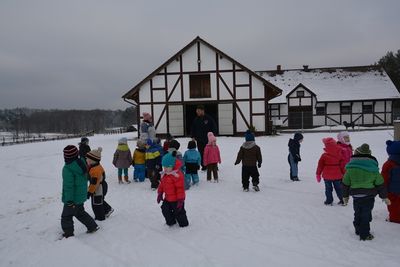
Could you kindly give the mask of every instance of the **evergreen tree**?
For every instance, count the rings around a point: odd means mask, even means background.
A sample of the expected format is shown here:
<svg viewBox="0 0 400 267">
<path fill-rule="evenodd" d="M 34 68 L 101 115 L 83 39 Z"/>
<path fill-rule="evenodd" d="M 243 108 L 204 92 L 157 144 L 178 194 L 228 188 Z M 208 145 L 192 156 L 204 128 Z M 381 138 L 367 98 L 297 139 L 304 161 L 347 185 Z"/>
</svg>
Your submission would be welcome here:
<svg viewBox="0 0 400 267">
<path fill-rule="evenodd" d="M 378 63 L 384 68 L 387 73 L 398 90 L 400 91 L 400 50 L 398 50 L 396 54 L 390 51 L 385 56 L 380 59 Z"/>
</svg>

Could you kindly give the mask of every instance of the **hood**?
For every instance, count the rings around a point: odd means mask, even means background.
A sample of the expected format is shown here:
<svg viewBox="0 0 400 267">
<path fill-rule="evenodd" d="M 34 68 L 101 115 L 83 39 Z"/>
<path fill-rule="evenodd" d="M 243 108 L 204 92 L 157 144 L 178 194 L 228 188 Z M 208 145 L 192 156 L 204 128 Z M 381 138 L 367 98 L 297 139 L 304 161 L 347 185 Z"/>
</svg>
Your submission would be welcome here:
<svg viewBox="0 0 400 267">
<path fill-rule="evenodd" d="M 242 146 L 244 149 L 250 149 L 256 145 L 255 141 L 247 141 L 243 143 Z"/>
</svg>

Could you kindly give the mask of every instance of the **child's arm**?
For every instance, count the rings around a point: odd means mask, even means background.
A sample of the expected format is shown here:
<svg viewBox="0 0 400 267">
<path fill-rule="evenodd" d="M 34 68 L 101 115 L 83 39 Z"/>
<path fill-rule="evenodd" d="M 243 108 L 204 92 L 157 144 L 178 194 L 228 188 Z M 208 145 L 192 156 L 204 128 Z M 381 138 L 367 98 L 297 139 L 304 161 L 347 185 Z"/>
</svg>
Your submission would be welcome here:
<svg viewBox="0 0 400 267">
<path fill-rule="evenodd" d="M 217 145 L 217 149 L 218 161 L 220 165 L 221 163 L 221 159 L 219 147 Z"/>
<path fill-rule="evenodd" d="M 240 163 L 243 158 L 243 152 L 242 147 L 241 147 L 237 155 L 237 156 L 236 160 L 234 164 L 236 165 Z"/>
</svg>

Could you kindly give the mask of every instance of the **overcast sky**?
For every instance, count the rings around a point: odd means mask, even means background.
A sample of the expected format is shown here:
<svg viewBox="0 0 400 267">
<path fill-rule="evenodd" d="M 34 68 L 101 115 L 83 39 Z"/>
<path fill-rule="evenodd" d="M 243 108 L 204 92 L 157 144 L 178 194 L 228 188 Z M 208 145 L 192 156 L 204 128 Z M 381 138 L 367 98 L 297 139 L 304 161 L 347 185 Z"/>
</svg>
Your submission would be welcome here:
<svg viewBox="0 0 400 267">
<path fill-rule="evenodd" d="M 241 0 L 162 0 L 158 1 L 98 0 L 0 0 L 0 108 L 28 107 L 34 108 L 83 109 L 124 109 L 129 106 L 120 97 L 198 35 L 252 70 L 263 70 L 274 69 L 279 63 L 284 68 L 299 68 L 303 65 L 314 67 L 350 66 L 373 64 L 389 51 L 397 51 L 400 47 L 400 0 L 281 0 L 271 1 Z"/>
</svg>

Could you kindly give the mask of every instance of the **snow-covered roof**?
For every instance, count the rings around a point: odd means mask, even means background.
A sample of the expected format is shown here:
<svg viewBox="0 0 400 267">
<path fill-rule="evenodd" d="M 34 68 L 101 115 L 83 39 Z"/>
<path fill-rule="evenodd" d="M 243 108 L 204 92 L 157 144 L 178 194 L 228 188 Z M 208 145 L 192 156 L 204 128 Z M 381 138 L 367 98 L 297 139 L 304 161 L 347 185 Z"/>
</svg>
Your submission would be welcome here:
<svg viewBox="0 0 400 267">
<path fill-rule="evenodd" d="M 365 100 L 382 99 L 391 99 L 400 98 L 400 94 L 384 70 L 378 66 L 364 66 L 362 67 L 326 68 L 316 69 L 310 69 L 306 71 L 304 69 L 290 70 L 283 70 L 278 73 L 277 71 L 258 71 L 257 73 L 270 82 L 283 90 L 281 95 L 269 101 L 269 103 L 286 103 L 286 97 L 288 93 L 292 91 L 295 87 L 301 83 L 316 95 L 318 102 L 333 101 Z"/>
</svg>

